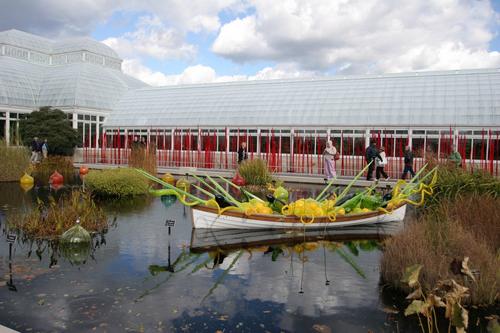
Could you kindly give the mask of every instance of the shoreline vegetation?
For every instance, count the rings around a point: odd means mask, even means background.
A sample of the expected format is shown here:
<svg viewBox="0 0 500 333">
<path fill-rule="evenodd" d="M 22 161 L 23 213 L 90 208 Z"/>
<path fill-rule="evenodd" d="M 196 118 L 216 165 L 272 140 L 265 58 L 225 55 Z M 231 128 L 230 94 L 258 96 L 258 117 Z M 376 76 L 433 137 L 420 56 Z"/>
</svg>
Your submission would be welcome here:
<svg viewBox="0 0 500 333">
<path fill-rule="evenodd" d="M 28 212 L 24 213 L 16 213 L 10 214 L 7 218 L 7 224 L 11 230 L 22 231 L 24 236 L 31 237 L 35 239 L 52 239 L 57 238 L 73 226 L 78 219 L 82 227 L 88 231 L 98 233 L 105 232 L 108 228 L 108 221 L 107 216 L 103 209 L 96 205 L 89 193 L 82 192 L 81 190 L 75 190 L 62 196 L 57 200 L 53 197 L 49 197 L 48 201 L 44 202 L 39 199 L 36 207 Z"/>
<path fill-rule="evenodd" d="M 500 298 L 500 181 L 492 176 L 479 172 L 471 174 L 447 165 L 439 165 L 437 182 L 434 195 L 427 200 L 424 206 L 417 209 L 416 217 L 409 221 L 402 232 L 385 241 L 381 263 L 381 277 L 385 285 L 408 294 L 413 291 L 404 280 L 405 270 L 416 265 L 421 266 L 419 284 L 424 294 L 433 293 L 442 282 L 452 280 L 468 289 L 467 297 L 462 300 L 462 304 L 469 306 L 494 306 L 499 304 Z M 468 275 L 462 265 L 464 259 L 472 273 Z"/>
<path fill-rule="evenodd" d="M 29 167 L 30 163 L 29 162 L 29 150 L 25 147 L 11 147 L 7 146 L 5 140 L 0 140 L 0 182 L 18 181 Z"/>
</svg>

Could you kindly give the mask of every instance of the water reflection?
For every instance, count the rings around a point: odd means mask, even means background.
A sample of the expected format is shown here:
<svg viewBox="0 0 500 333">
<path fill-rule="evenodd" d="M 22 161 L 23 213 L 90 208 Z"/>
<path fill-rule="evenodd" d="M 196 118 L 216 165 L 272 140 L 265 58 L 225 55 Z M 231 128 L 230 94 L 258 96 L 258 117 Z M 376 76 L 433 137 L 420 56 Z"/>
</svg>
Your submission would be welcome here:
<svg viewBox="0 0 500 333">
<path fill-rule="evenodd" d="M 343 229 L 326 233 L 296 232 L 192 230 L 189 212 L 177 201 L 167 208 L 158 197 L 146 207 L 125 212 L 117 211 L 117 224 L 103 238 L 95 237 L 90 254 L 83 251 L 65 257 L 60 248 L 51 243 L 18 239 L 13 245 L 11 270 L 8 265 L 8 245 L 5 237 L 0 237 L 0 323 L 20 331 L 68 331 L 72 332 L 107 331 L 214 332 L 218 330 L 229 332 L 307 332 L 329 328 L 336 332 L 396 332 L 395 325 L 387 322 L 387 315 L 381 308 L 379 293 L 379 259 L 378 240 L 393 230 L 385 229 Z M 20 194 L 18 203 L 9 204 L 9 209 L 27 209 L 24 205 L 31 202 L 31 191 L 26 194 L 15 184 Z M 8 291 L 9 270 L 17 292 Z M 418 326 L 412 326 L 408 331 L 419 332 Z"/>
</svg>

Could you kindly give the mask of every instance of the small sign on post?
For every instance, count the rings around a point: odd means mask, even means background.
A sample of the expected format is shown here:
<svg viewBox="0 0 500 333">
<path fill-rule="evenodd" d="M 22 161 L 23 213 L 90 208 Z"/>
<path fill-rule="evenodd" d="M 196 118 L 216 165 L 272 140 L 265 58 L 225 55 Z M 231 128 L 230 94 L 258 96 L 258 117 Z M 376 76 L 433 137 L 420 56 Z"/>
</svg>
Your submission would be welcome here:
<svg viewBox="0 0 500 333">
<path fill-rule="evenodd" d="M 9 233 L 7 236 L 7 241 L 9 244 L 13 244 L 16 240 L 17 239 L 17 235 L 15 234 Z"/>
<path fill-rule="evenodd" d="M 175 220 L 173 220 L 167 219 L 165 223 L 166 226 L 168 226 L 168 235 L 172 234 L 171 233 L 171 226 L 172 228 L 175 224 Z"/>
</svg>

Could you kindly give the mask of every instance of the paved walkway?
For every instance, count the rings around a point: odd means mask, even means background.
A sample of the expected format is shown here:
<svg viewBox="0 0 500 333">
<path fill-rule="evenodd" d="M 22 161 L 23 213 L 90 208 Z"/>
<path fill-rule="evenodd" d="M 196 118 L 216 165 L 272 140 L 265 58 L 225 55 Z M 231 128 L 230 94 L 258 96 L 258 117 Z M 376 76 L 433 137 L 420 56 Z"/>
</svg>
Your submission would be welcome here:
<svg viewBox="0 0 500 333">
<path fill-rule="evenodd" d="M 219 176 L 227 178 L 230 178 L 234 176 L 234 170 L 212 169 L 200 169 L 189 167 L 182 167 L 178 168 L 158 168 L 158 174 L 170 173 L 174 175 L 184 175 L 188 173 L 202 176 L 206 174 L 213 176 Z M 325 180 L 322 176 L 314 175 L 283 173 L 276 173 L 275 175 L 280 179 L 286 182 L 292 182 L 310 184 L 325 184 Z M 100 164 L 96 164 L 74 163 L 75 167 L 79 167 L 83 165 L 91 169 L 111 169 L 119 167 L 127 167 L 124 165 Z M 335 185 L 347 185 L 352 181 L 353 177 L 340 177 L 335 181 Z M 377 187 L 382 188 L 393 187 L 395 183 L 394 179 L 389 181 L 379 181 Z M 371 186 L 373 182 L 365 180 L 362 178 L 356 182 L 354 186 L 359 187 L 366 187 Z"/>
</svg>

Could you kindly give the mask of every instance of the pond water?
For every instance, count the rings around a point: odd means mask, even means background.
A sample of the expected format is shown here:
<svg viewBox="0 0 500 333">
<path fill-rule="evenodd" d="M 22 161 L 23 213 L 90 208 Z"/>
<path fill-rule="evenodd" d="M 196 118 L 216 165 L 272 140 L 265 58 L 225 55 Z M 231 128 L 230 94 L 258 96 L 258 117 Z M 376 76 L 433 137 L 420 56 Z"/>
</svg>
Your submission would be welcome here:
<svg viewBox="0 0 500 333">
<path fill-rule="evenodd" d="M 117 218 L 106 234 L 95 237 L 92 251 L 87 258 L 77 253 L 64 256 L 54 243 L 28 241 L 19 237 L 10 245 L 4 219 L 8 211 L 30 209 L 38 193 L 45 195 L 46 190 L 37 188 L 25 193 L 15 184 L 0 184 L 1 235 L 0 240 L 0 324 L 24 332 L 90 332 L 360 332 L 395 332 L 420 331 L 413 320 L 408 321 L 393 307 L 394 297 L 382 293 L 379 281 L 380 236 L 392 232 L 400 226 L 344 230 L 340 232 L 293 233 L 289 232 L 192 231 L 189 210 L 177 202 L 167 208 L 159 197 L 144 203 L 109 207 L 110 219 Z"/>
</svg>

